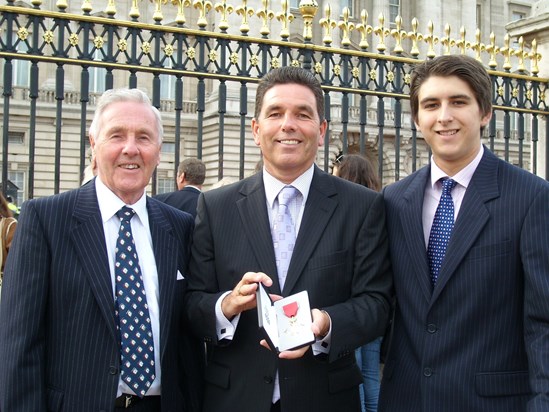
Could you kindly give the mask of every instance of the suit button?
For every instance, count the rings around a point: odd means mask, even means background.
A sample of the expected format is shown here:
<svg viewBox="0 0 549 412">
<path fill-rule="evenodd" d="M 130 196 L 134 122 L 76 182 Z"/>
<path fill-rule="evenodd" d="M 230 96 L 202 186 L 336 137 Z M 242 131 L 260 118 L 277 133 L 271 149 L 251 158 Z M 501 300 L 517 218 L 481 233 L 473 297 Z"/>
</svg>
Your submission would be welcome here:
<svg viewBox="0 0 549 412">
<path fill-rule="evenodd" d="M 116 375 L 118 371 L 116 367 L 112 366 L 110 367 L 109 368 L 109 374 L 114 375 Z"/>
<path fill-rule="evenodd" d="M 429 377 L 432 376 L 433 372 L 431 368 L 428 367 L 424 368 L 424 369 L 423 373 L 425 377 Z"/>
<path fill-rule="evenodd" d="M 269 384 L 271 384 L 273 382 L 273 378 L 270 376 L 264 376 L 264 383 Z"/>
<path fill-rule="evenodd" d="M 433 333 L 437 332 L 438 329 L 436 325 L 434 324 L 429 324 L 428 323 L 427 328 L 428 333 L 434 334 Z"/>
</svg>

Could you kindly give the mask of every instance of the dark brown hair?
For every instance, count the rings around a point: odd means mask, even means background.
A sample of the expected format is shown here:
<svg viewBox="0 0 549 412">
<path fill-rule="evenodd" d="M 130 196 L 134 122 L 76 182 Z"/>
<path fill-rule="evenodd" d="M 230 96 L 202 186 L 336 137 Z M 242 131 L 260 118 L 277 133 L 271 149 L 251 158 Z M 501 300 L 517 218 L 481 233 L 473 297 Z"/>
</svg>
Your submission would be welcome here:
<svg viewBox="0 0 549 412">
<path fill-rule="evenodd" d="M 433 76 L 444 77 L 455 76 L 469 85 L 473 93 L 483 115 L 489 114 L 492 110 L 492 82 L 490 77 L 483 65 L 478 61 L 471 57 L 464 55 L 445 55 L 434 59 L 425 61 L 414 68 L 411 79 L 410 92 L 410 99 L 411 111 L 413 120 L 417 122 L 417 118 L 419 106 L 419 91 L 423 83 Z"/>
<path fill-rule="evenodd" d="M 321 123 L 324 119 L 324 98 L 320 83 L 316 77 L 310 72 L 304 69 L 296 67 L 288 66 L 274 69 L 267 73 L 260 81 L 256 93 L 254 118 L 257 120 L 261 112 L 264 96 L 267 91 L 276 85 L 289 84 L 296 84 L 304 86 L 311 90 L 315 97 L 318 115 Z"/>
<path fill-rule="evenodd" d="M 381 191 L 381 185 L 377 173 L 372 163 L 367 158 L 360 155 L 351 154 L 349 155 L 345 155 L 339 164 L 338 171 L 339 177 L 367 187 L 376 191 Z"/>
</svg>

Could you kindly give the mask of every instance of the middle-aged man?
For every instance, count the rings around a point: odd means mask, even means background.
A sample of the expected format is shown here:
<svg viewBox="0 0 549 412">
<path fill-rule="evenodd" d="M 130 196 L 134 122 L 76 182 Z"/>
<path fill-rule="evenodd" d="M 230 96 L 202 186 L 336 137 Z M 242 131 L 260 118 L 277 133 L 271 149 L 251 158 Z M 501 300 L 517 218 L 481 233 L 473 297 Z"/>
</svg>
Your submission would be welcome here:
<svg viewBox="0 0 549 412">
<path fill-rule="evenodd" d="M 538 177 L 499 159 L 481 144 L 481 134 L 492 115 L 492 85 L 490 77 L 480 62 L 468 56 L 443 56 L 419 65 L 413 72 L 410 93 L 413 119 L 432 151 L 431 163 L 405 179 L 386 188 L 387 220 L 397 302 L 391 343 L 383 375 L 379 410 L 389 412 L 450 412 L 477 411 L 488 412 L 549 411 L 549 184 Z"/>
<path fill-rule="evenodd" d="M 327 124 L 324 118 L 323 91 L 313 74 L 300 68 L 287 67 L 273 70 L 263 77 L 257 89 L 255 113 L 252 128 L 255 143 L 263 152 L 264 170 L 237 183 L 204 193 L 199 199 L 189 275 L 189 314 L 195 328 L 208 344 L 204 411 L 268 412 L 273 411 L 360 411 L 358 387 L 362 380 L 354 355 L 354 349 L 383 333 L 388 318 L 392 287 L 385 222 L 384 204 L 380 194 L 327 174 L 314 165 L 318 147 L 322 146 Z M 262 282 L 272 294 L 286 296 L 302 291 L 308 291 L 313 317 L 312 329 L 317 339 L 312 345 L 278 355 L 259 345 L 262 337 L 258 328 L 255 294 L 258 282 Z M 279 253 L 283 240 L 273 242 L 274 220 L 287 218 L 288 230 L 298 237 L 286 256 Z M 293 197 L 285 208 L 280 206 L 281 190 Z M 291 215 L 277 215 L 286 209 Z"/>
<path fill-rule="evenodd" d="M 178 189 L 177 191 L 160 194 L 155 197 L 157 199 L 178 209 L 191 214 L 195 217 L 198 199 L 206 176 L 206 166 L 201 160 L 194 158 L 188 158 L 179 163 L 178 167 L 177 184 Z"/>
<path fill-rule="evenodd" d="M 117 411 L 128 408 L 133 411 L 198 411 L 199 386 L 194 388 L 200 363 L 200 342 L 196 351 L 187 333 L 181 333 L 182 296 L 186 286 L 186 272 L 193 226 L 193 217 L 146 196 L 145 189 L 159 160 L 163 130 L 160 115 L 143 92 L 136 89 L 120 89 L 106 91 L 98 102 L 94 119 L 90 128 L 90 140 L 97 166 L 97 178 L 79 189 L 50 197 L 27 201 L 24 205 L 6 268 L 0 312 L 0 411 Z"/>
</svg>

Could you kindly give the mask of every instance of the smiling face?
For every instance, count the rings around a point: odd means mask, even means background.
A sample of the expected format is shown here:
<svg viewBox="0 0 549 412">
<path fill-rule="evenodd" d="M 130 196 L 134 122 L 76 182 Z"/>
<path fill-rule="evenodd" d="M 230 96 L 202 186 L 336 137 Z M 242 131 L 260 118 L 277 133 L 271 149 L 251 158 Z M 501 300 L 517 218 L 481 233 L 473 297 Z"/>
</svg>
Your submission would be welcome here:
<svg viewBox="0 0 549 412">
<path fill-rule="evenodd" d="M 416 121 L 416 125 L 431 148 L 434 160 L 438 166 L 450 176 L 454 175 L 472 161 L 480 149 L 481 142 L 480 138 L 481 128 L 487 125 L 491 118 L 491 112 L 483 114 L 473 92 L 468 84 L 456 76 L 443 77 L 439 76 L 431 76 L 420 87 L 418 95 L 418 109 Z"/>
<path fill-rule="evenodd" d="M 144 103 L 129 101 L 117 101 L 106 107 L 101 116 L 101 126 L 98 131 L 98 136 L 90 135 L 90 141 L 96 162 L 98 175 L 103 183 L 114 193 L 127 204 L 133 204 L 142 196 L 155 168 L 159 164 L 161 143 L 156 119 L 150 107 Z"/>
<path fill-rule="evenodd" d="M 252 130 L 255 143 L 261 149 L 266 170 L 277 179 L 285 183 L 290 183 L 306 171 L 314 162 L 318 149 L 323 143 L 326 130 L 326 121 L 320 122 L 317 110 L 317 105 L 314 94 L 308 87 L 297 84 L 277 84 L 266 91 L 263 99 L 261 111 L 258 117 L 252 120 Z"/>
</svg>

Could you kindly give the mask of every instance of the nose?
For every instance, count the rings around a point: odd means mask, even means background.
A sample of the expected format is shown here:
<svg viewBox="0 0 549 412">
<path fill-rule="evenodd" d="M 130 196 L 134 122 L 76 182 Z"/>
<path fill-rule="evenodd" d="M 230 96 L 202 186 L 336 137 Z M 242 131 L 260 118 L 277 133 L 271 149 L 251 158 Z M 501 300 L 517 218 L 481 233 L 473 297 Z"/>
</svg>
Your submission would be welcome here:
<svg viewBox="0 0 549 412">
<path fill-rule="evenodd" d="M 139 153 L 139 148 L 137 142 L 136 136 L 132 134 L 131 134 L 126 138 L 123 150 L 125 154 L 131 155 L 135 155 Z"/>
<path fill-rule="evenodd" d="M 296 120 L 294 115 L 290 114 L 286 114 L 283 119 L 282 128 L 283 131 L 287 132 L 291 132 L 296 130 Z"/>
<path fill-rule="evenodd" d="M 442 123 L 446 123 L 452 120 L 453 118 L 452 110 L 449 104 L 443 103 L 445 104 L 442 104 L 439 111 L 438 122 Z"/>
</svg>

